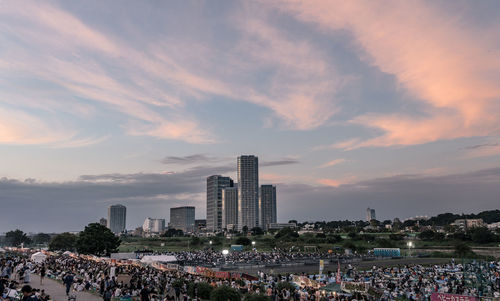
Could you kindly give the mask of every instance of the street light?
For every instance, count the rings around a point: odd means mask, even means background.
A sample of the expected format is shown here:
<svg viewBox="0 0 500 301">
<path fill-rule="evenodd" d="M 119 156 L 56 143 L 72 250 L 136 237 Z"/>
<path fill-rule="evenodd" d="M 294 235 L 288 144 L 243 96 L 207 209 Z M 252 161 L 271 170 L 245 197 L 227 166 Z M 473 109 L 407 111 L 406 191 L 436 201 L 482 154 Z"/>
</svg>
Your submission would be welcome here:
<svg viewBox="0 0 500 301">
<path fill-rule="evenodd" d="M 224 256 L 229 254 L 229 250 L 225 249 L 221 251 L 223 252 L 222 253 Z"/>
<path fill-rule="evenodd" d="M 210 239 L 209 244 L 212 245 L 212 240 L 211 241 Z"/>
<path fill-rule="evenodd" d="M 410 240 L 407 244 L 408 248 L 408 253 L 410 257 L 411 255 L 411 248 L 415 247 L 414 246 L 413 242 L 411 241 Z"/>
</svg>

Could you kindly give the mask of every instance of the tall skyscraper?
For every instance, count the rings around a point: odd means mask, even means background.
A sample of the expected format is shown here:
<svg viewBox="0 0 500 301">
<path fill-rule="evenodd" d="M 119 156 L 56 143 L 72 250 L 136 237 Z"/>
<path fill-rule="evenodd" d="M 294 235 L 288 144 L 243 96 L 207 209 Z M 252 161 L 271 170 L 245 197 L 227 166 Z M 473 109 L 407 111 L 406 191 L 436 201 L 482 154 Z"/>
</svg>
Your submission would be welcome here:
<svg viewBox="0 0 500 301">
<path fill-rule="evenodd" d="M 251 155 L 243 155 L 237 158 L 238 191 L 238 230 L 241 231 L 246 225 L 249 230 L 257 226 L 259 221 L 258 213 L 259 188 L 258 157 Z"/>
<path fill-rule="evenodd" d="M 207 230 L 213 232 L 222 230 L 222 189 L 229 187 L 233 187 L 233 181 L 230 177 L 226 177 L 219 175 L 213 175 L 207 178 L 207 212 L 206 216 L 207 220 Z"/>
<path fill-rule="evenodd" d="M 169 228 L 181 230 L 184 232 L 193 232 L 195 227 L 195 207 L 191 206 L 184 206 L 182 207 L 170 208 L 170 219 Z"/>
<path fill-rule="evenodd" d="M 376 218 L 376 216 L 375 209 L 367 208 L 366 211 L 366 221 L 370 222 L 371 220 L 375 220 Z"/>
<path fill-rule="evenodd" d="M 122 205 L 118 204 L 116 205 L 111 205 L 108 209 L 108 213 L 107 226 L 112 232 L 116 234 L 124 232 L 126 229 L 126 207 Z"/>
<path fill-rule="evenodd" d="M 237 184 L 235 184 L 234 187 L 227 187 L 222 190 L 222 229 L 228 229 L 228 225 L 236 226 L 238 223 L 238 191 Z"/>
<path fill-rule="evenodd" d="M 259 225 L 263 230 L 268 230 L 269 224 L 273 223 L 277 223 L 277 216 L 276 193 L 276 186 L 272 185 L 263 185 L 260 187 L 259 200 Z"/>
</svg>

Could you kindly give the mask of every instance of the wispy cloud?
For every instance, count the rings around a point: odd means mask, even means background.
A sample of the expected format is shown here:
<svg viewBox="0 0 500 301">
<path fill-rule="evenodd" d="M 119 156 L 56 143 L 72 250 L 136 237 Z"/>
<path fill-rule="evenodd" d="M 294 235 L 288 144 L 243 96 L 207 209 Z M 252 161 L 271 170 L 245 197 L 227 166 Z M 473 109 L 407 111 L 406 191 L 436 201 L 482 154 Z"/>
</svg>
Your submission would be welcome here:
<svg viewBox="0 0 500 301">
<path fill-rule="evenodd" d="M 230 158 L 223 158 L 205 155 L 206 154 L 192 154 L 194 155 L 182 156 L 168 156 L 160 161 L 164 164 L 170 165 L 168 164 L 177 165 L 186 165 L 197 164 L 201 163 L 206 164 L 216 162 L 226 161 Z"/>
<path fill-rule="evenodd" d="M 300 161 L 298 159 L 294 158 L 284 158 L 284 159 L 268 161 L 263 161 L 259 163 L 260 166 L 265 167 L 276 166 L 287 165 L 291 165 L 300 163 Z"/>
<path fill-rule="evenodd" d="M 344 159 L 335 159 L 333 160 L 332 160 L 321 165 L 320 168 L 332 167 L 333 166 L 346 162 L 346 160 Z"/>
<path fill-rule="evenodd" d="M 497 83 L 500 76 L 500 64 L 498 42 L 498 23 L 486 29 L 467 25 L 457 16 L 426 2 L 404 1 L 387 1 L 379 3 L 332 1 L 283 1 L 277 8 L 293 15 L 300 20 L 316 25 L 322 30 L 327 31 L 346 30 L 350 32 L 366 55 L 360 57 L 384 72 L 395 75 L 400 84 L 411 94 L 422 102 L 423 107 L 419 117 L 402 113 L 394 114 L 369 114 L 356 117 L 351 122 L 382 131 L 383 135 L 351 145 L 350 147 L 405 145 L 420 144 L 443 139 L 489 135 L 500 132 L 500 123 L 496 113 L 500 108 L 496 99 L 500 98 L 500 88 Z"/>
</svg>

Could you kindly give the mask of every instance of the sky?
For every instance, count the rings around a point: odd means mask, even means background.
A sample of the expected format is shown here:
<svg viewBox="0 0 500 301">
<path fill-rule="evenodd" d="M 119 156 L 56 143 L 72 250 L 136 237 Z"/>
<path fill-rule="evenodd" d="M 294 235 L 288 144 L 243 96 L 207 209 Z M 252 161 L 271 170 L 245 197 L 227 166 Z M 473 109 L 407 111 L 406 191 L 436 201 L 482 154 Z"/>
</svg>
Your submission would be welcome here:
<svg viewBox="0 0 500 301">
<path fill-rule="evenodd" d="M 169 219 L 169 207 L 194 204 L 197 218 L 205 218 L 205 177 L 216 173 L 236 177 L 236 157 L 252 153 L 260 158 L 260 184 L 277 184 L 279 221 L 363 219 L 366 207 L 375 208 L 379 220 L 443 213 L 469 213 L 500 208 L 500 3 L 496 1 L 300 1 L 286 0 L 264 1 L 14 1 L 0 0 L 0 233 L 17 228 L 31 232 L 76 231 L 106 215 L 108 205 L 120 203 L 128 207 L 127 229 L 138 227 L 146 217 Z"/>
</svg>

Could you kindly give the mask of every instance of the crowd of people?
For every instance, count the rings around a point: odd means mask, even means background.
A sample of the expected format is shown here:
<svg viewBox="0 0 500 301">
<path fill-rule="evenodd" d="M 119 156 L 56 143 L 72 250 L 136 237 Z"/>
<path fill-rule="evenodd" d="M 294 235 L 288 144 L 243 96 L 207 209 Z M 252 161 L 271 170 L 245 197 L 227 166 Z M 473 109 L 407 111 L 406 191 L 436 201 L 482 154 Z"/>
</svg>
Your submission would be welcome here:
<svg viewBox="0 0 500 301">
<path fill-rule="evenodd" d="M 290 252 L 290 250 L 276 248 L 272 251 L 260 252 L 252 251 L 232 252 L 228 254 L 224 254 L 219 251 L 210 250 L 176 252 L 167 253 L 164 255 L 173 255 L 179 260 L 190 264 L 203 263 L 210 263 L 215 266 L 223 264 L 250 264 L 254 263 L 261 264 L 279 264 L 288 263 L 306 260 L 325 259 L 327 260 L 332 259 L 338 260 L 339 254 L 333 252 L 329 253 L 321 252 Z M 354 255 L 345 257 L 352 258 Z"/>
<path fill-rule="evenodd" d="M 16 255 L 0 260 L 0 290 L 3 294 L 0 300 L 12 300 L 17 298 L 11 293 L 22 286 L 20 299 L 27 301 L 41 301 L 50 300 L 43 290 L 35 290 L 25 284 L 29 282 L 31 272 L 61 281 L 65 285 L 67 294 L 71 296 L 72 291 L 86 291 L 98 294 L 106 301 L 116 298 L 123 300 L 131 299 L 143 301 L 190 301 L 202 299 L 198 290 L 204 284 L 212 287 L 229 286 L 245 294 L 265 294 L 274 301 L 289 300 L 299 301 L 342 300 L 353 300 L 360 297 L 359 293 L 347 292 L 341 293 L 322 290 L 325 285 L 339 280 L 351 283 L 363 283 L 381 293 L 376 299 L 385 300 L 407 299 L 412 300 L 429 300 L 431 294 L 435 292 L 474 296 L 483 295 L 500 297 L 500 262 L 483 263 L 471 262 L 464 265 L 453 262 L 443 265 L 426 266 L 418 265 L 409 265 L 385 268 L 375 266 L 368 270 L 360 270 L 350 265 L 346 266 L 340 276 L 335 271 L 320 275 L 272 275 L 262 271 L 258 273 L 258 280 L 232 279 L 221 279 L 188 273 L 181 269 L 175 270 L 161 270 L 149 265 L 127 264 L 118 266 L 115 262 L 100 260 L 93 260 L 81 257 L 60 255 L 50 256 L 41 264 L 35 264 L 20 255 Z M 199 256 L 207 261 L 213 259 L 213 252 L 190 252 L 179 259 L 186 260 Z M 297 286 L 285 285 L 294 282 L 294 276 L 308 277 L 314 285 Z M 364 300 L 376 300 L 373 296 L 362 294 Z M 259 256 L 268 256 L 279 258 L 277 254 L 271 255 L 264 253 Z M 257 261 L 259 255 L 250 255 Z"/>
<path fill-rule="evenodd" d="M 31 273 L 36 269 L 43 274 L 45 270 L 44 266 L 38 267 L 27 259 L 20 256 L 8 257 L 0 258 L 0 300 L 12 300 L 35 301 L 47 301 L 51 300 L 49 295 L 45 294 L 45 290 L 32 288 L 30 284 L 31 280 Z M 41 285 L 44 277 L 40 277 L 40 283 Z"/>
</svg>

